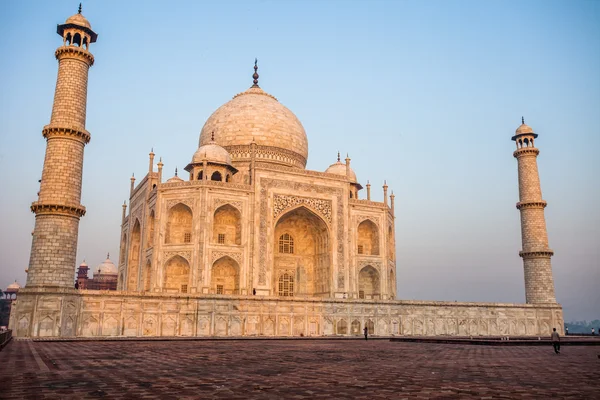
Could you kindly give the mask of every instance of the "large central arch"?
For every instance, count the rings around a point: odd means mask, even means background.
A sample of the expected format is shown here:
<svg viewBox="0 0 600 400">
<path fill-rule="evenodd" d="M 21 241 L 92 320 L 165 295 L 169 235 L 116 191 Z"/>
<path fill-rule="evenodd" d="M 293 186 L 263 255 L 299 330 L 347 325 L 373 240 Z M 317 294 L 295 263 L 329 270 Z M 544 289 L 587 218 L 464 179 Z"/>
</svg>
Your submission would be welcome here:
<svg viewBox="0 0 600 400">
<path fill-rule="evenodd" d="M 300 206 L 282 215 L 277 222 L 274 231 L 274 256 L 272 286 L 276 295 L 285 296 L 307 296 L 330 297 L 332 273 L 331 262 L 331 244 L 329 231 L 326 223 L 316 214 L 304 206 Z"/>
</svg>

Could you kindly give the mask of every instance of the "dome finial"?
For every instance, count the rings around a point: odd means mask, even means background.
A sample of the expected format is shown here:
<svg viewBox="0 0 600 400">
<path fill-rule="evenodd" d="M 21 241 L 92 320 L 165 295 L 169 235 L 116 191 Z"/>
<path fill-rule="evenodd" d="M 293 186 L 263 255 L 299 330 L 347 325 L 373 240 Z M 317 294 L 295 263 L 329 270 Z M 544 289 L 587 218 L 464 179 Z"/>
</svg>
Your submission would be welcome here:
<svg viewBox="0 0 600 400">
<path fill-rule="evenodd" d="M 252 75 L 253 79 L 253 86 L 251 87 L 259 87 L 258 84 L 258 80 L 259 76 L 257 72 L 258 68 L 257 63 L 257 58 L 255 58 L 254 70 L 254 74 Z"/>
<path fill-rule="evenodd" d="M 522 118 L 522 124 L 525 124 L 523 115 Z"/>
<path fill-rule="evenodd" d="M 110 257 L 110 253 L 108 251 L 107 253 L 107 259 L 111 258 Z"/>
<path fill-rule="evenodd" d="M 82 5 L 83 4 L 79 3 L 78 14 L 81 14 L 82 10 Z"/>
<path fill-rule="evenodd" d="M 178 170 L 176 166 L 175 171 L 175 176 L 178 176 Z"/>
<path fill-rule="evenodd" d="M 340 153 L 338 150 L 337 157 L 337 161 L 340 162 Z"/>
</svg>

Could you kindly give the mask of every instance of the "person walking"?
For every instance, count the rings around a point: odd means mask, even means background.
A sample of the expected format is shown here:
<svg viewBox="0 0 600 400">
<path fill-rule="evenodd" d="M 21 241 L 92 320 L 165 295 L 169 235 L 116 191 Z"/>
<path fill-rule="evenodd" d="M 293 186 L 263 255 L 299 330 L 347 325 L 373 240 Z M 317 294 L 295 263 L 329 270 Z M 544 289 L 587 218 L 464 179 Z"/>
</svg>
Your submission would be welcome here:
<svg viewBox="0 0 600 400">
<path fill-rule="evenodd" d="M 553 328 L 553 331 L 551 335 L 551 339 L 554 350 L 556 354 L 560 354 L 560 338 L 558 332 L 556 332 L 556 328 Z"/>
<path fill-rule="evenodd" d="M 363 330 L 365 338 L 365 340 L 368 340 L 368 328 L 365 326 Z"/>
<path fill-rule="evenodd" d="M 593 327 L 591 330 L 591 335 L 594 336 L 595 335 L 595 331 Z"/>
</svg>

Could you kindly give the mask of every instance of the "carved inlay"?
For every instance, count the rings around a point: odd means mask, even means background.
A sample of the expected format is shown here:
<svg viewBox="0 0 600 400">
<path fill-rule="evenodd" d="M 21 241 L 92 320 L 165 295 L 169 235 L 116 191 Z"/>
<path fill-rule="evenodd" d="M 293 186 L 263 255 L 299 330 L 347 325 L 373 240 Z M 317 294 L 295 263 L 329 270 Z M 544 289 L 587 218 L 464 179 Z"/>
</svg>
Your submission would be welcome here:
<svg viewBox="0 0 600 400">
<path fill-rule="evenodd" d="M 358 263 L 358 269 L 359 271 L 366 266 L 371 266 L 379 271 L 381 271 L 382 263 L 378 261 L 362 260 L 361 259 Z"/>
<path fill-rule="evenodd" d="M 242 261 L 242 254 L 238 252 L 215 251 L 214 251 L 211 254 L 211 263 L 213 263 L 217 260 L 225 256 L 227 256 L 233 259 L 238 262 L 238 266 Z"/>
<path fill-rule="evenodd" d="M 187 206 L 193 211 L 193 200 L 191 199 L 173 199 L 167 201 L 167 210 L 169 210 L 174 206 L 181 203 Z"/>
<path fill-rule="evenodd" d="M 214 206 L 215 210 L 221 206 L 221 205 L 228 204 L 238 209 L 238 211 L 242 212 L 242 202 L 240 201 L 236 201 L 225 199 L 218 198 L 214 199 Z"/>
<path fill-rule="evenodd" d="M 358 215 L 356 218 L 357 224 L 359 224 L 365 220 L 367 220 L 367 219 L 374 223 L 375 223 L 376 226 L 379 226 L 379 222 L 378 218 L 373 216 L 367 215 Z"/>
<path fill-rule="evenodd" d="M 331 224 L 332 218 L 331 212 L 332 204 L 330 200 L 326 200 L 320 199 L 276 194 L 273 197 L 273 218 L 275 219 L 287 210 L 298 205 L 305 205 L 322 216 L 329 224 Z"/>
<path fill-rule="evenodd" d="M 185 259 L 191 264 L 191 251 L 168 251 L 164 253 L 164 260 L 167 261 L 174 256 L 180 256 Z"/>
</svg>

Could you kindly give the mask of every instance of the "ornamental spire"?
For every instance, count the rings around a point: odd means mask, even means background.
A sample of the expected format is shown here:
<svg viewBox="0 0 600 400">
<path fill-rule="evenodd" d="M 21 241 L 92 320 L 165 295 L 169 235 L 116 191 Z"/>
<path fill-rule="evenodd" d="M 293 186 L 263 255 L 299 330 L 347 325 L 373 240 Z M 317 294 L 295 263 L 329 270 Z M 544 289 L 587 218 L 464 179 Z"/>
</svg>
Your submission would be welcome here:
<svg viewBox="0 0 600 400">
<path fill-rule="evenodd" d="M 83 4 L 79 3 L 78 14 L 81 14 L 82 10 L 82 5 Z"/>
<path fill-rule="evenodd" d="M 254 70 L 254 74 L 252 75 L 253 79 L 253 89 L 254 87 L 258 88 L 259 87 L 258 82 L 259 75 L 257 72 L 258 68 L 257 63 L 257 58 L 255 58 Z"/>
<path fill-rule="evenodd" d="M 524 118 L 522 115 L 522 124 L 526 124 L 524 122 Z"/>
</svg>

